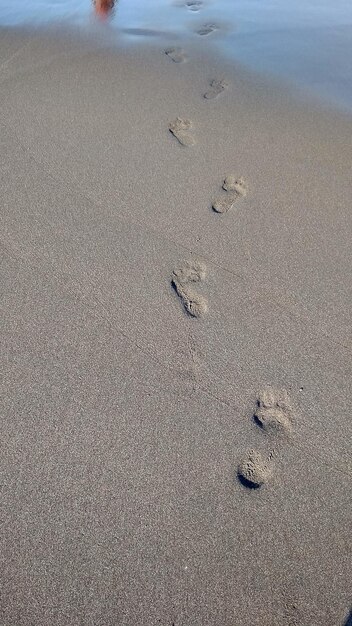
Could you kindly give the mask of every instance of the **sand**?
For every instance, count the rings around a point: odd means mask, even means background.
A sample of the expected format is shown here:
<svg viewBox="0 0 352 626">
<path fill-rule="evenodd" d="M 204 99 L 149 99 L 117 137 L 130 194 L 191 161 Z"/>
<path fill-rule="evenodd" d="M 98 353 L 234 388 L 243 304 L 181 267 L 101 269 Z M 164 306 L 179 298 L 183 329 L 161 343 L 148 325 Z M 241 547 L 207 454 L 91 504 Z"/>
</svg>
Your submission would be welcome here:
<svg viewBox="0 0 352 626">
<path fill-rule="evenodd" d="M 337 626 L 347 624 L 351 603 L 351 275 L 351 118 L 208 54 L 208 37 L 197 37 L 197 45 L 182 41 L 182 63 L 174 63 L 160 40 L 147 47 L 109 47 L 74 36 L 4 30 L 0 34 L 0 138 L 2 345 L 1 476 L 0 516 L 1 626 L 152 626 Z M 235 192 L 221 187 L 226 178 L 245 181 L 246 191 L 221 214 L 212 209 L 213 198 Z M 262 485 L 254 489 L 239 480 L 238 471 L 249 457 Z M 186 120 L 192 141 L 180 142 L 169 130 L 176 119 Z M 215 97 L 204 98 L 210 87 L 225 86 Z M 290 436 L 277 436 L 277 431 L 287 429 Z"/>
</svg>

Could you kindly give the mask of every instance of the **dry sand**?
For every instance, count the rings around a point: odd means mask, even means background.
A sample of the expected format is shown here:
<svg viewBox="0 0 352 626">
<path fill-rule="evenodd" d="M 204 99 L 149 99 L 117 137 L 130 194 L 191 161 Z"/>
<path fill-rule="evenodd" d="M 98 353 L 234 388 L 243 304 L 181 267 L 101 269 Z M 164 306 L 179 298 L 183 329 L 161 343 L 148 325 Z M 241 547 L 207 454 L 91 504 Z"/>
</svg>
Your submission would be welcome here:
<svg viewBox="0 0 352 626">
<path fill-rule="evenodd" d="M 78 39 L 7 30 L 0 33 L 0 131 L 2 346 L 4 373 L 2 385 L 0 511 L 1 626 L 343 626 L 351 608 L 352 553 L 351 546 L 351 256 L 351 118 L 297 98 L 291 91 L 208 56 L 206 38 L 199 38 L 199 49 L 184 45 L 185 63 L 174 63 L 160 43 L 152 47 L 108 50 Z M 222 188 L 225 178 L 245 181 L 245 191 L 221 215 L 212 209 L 214 198 L 237 192 Z M 181 145 L 168 129 L 177 118 L 189 122 L 190 146 Z M 262 486 L 252 489 L 237 474 L 239 468 L 260 480 Z M 206 303 L 199 318 L 190 316 L 187 301 Z M 210 99 L 203 96 L 220 83 L 227 86 Z"/>
</svg>

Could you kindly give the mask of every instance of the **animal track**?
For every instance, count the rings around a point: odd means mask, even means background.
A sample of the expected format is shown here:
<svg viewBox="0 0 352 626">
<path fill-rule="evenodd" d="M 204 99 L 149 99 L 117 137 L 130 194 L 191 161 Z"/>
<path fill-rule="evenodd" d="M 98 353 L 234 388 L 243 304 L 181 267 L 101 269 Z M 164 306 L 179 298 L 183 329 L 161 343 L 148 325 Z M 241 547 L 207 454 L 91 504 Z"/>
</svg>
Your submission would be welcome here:
<svg viewBox="0 0 352 626">
<path fill-rule="evenodd" d="M 187 57 L 185 53 L 182 48 L 176 48 L 178 47 L 174 48 L 169 48 L 165 50 L 165 54 L 176 63 L 182 63 L 186 61 Z"/>
<path fill-rule="evenodd" d="M 219 80 L 215 79 L 211 81 L 210 82 L 210 89 L 206 92 L 205 92 L 203 97 L 206 99 L 213 99 L 217 97 L 219 95 L 228 87 L 228 83 L 224 80 Z"/>
<path fill-rule="evenodd" d="M 247 454 L 239 463 L 237 473 L 240 481 L 247 487 L 254 489 L 258 488 L 268 481 L 272 473 L 272 465 L 271 460 L 272 456 L 271 453 L 266 461 L 259 452 L 252 449 Z"/>
<path fill-rule="evenodd" d="M 286 391 L 279 391 L 271 388 L 267 388 L 260 393 L 257 402 L 257 407 L 254 413 L 254 420 L 257 425 L 268 434 L 275 435 L 290 435 L 292 431 L 292 409 L 289 400 L 288 395 Z"/>
<path fill-rule="evenodd" d="M 215 24 L 211 23 L 204 25 L 196 31 L 197 34 L 201 36 L 206 36 L 212 33 L 217 30 L 218 30 L 218 28 Z"/>
<path fill-rule="evenodd" d="M 200 282 L 206 277 L 206 270 L 205 265 L 200 262 L 194 261 L 192 262 L 185 262 L 180 268 L 173 271 L 171 281 L 173 286 L 181 300 L 186 311 L 189 314 L 193 317 L 200 318 L 207 310 L 207 301 L 203 296 L 195 292 L 192 286 L 192 283 Z"/>
<path fill-rule="evenodd" d="M 243 178 L 236 179 L 233 175 L 228 175 L 225 179 L 222 186 L 223 190 L 228 192 L 219 196 L 213 201 L 212 206 L 213 210 L 218 213 L 225 213 L 229 211 L 239 199 L 246 196 L 247 192 L 247 187 L 245 182 Z"/>
<path fill-rule="evenodd" d="M 195 140 L 193 136 L 188 132 L 192 126 L 191 120 L 183 119 L 178 117 L 178 118 L 169 124 L 169 128 L 170 132 L 174 135 L 181 145 L 188 147 L 195 145 Z"/>
</svg>

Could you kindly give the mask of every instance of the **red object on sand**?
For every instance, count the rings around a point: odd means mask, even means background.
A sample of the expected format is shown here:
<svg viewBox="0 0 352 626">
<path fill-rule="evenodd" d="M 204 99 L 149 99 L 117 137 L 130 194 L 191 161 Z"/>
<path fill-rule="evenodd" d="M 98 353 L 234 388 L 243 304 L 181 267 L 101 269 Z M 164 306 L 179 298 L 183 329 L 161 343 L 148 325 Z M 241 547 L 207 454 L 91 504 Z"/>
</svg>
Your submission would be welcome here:
<svg viewBox="0 0 352 626">
<path fill-rule="evenodd" d="M 108 18 L 111 13 L 114 6 L 114 0 L 95 0 L 95 12 L 96 14 L 99 18 L 104 19 Z"/>
</svg>

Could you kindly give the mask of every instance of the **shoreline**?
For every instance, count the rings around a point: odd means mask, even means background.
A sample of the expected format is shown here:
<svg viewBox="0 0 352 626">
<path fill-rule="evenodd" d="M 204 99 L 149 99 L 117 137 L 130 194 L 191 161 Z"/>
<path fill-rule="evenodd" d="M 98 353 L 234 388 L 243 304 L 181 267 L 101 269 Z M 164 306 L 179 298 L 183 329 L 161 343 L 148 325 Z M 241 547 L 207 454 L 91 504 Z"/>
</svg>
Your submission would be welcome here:
<svg viewBox="0 0 352 626">
<path fill-rule="evenodd" d="M 0 31 L 0 77 L 1 181 L 5 365 L 1 471 L 3 476 L 1 557 L 4 625 L 145 624 L 275 626 L 297 623 L 301 626 L 343 626 L 350 609 L 351 560 L 349 555 L 351 476 L 350 447 L 351 312 L 350 116 L 292 96 L 294 92 L 180 42 L 186 63 L 174 63 L 159 45 L 110 51 L 83 41 Z M 274 410 L 283 411 L 291 429 L 281 439 L 259 427 L 253 416 L 266 388 L 286 391 Z M 237 467 L 252 448 L 271 466 L 260 489 L 248 489 L 236 478 Z M 244 180 L 238 198 L 222 187 L 229 176 Z M 211 208 L 218 197 L 227 204 L 228 211 L 220 215 Z M 220 86 L 219 94 L 208 100 L 203 95 Z"/>
<path fill-rule="evenodd" d="M 352 102 L 341 92 L 341 85 L 334 93 L 328 85 L 332 76 L 326 76 L 326 85 L 321 85 L 319 89 L 310 86 L 310 82 L 307 77 L 303 81 L 298 79 L 297 70 L 292 74 L 276 70 L 266 61 L 260 68 L 256 70 L 254 60 L 246 59 L 243 55 L 243 50 L 238 52 L 237 57 L 231 55 L 228 49 L 231 44 L 225 23 L 217 24 L 217 28 L 210 38 L 206 37 L 198 37 L 194 28 L 201 25 L 200 14 L 192 13 L 198 16 L 191 31 L 189 23 L 184 32 L 161 30 L 154 30 L 149 28 L 120 26 L 116 24 L 100 23 L 93 16 L 77 23 L 67 19 L 57 20 L 52 22 L 32 23 L 11 26 L 1 25 L 0 30 L 4 33 L 12 31 L 14 35 L 52 37 L 64 40 L 69 38 L 71 42 L 76 40 L 82 45 L 95 46 L 118 51 L 141 48 L 152 49 L 159 45 L 164 48 L 170 45 L 183 45 L 199 54 L 203 47 L 205 56 L 210 59 L 219 59 L 221 63 L 238 71 L 254 80 L 264 81 L 267 85 L 273 84 L 274 89 L 289 92 L 294 100 L 305 102 L 311 106 L 339 112 L 350 117 L 352 113 Z M 232 43 L 236 45 L 237 37 Z M 225 40 L 221 38 L 225 33 Z M 346 83 L 348 78 L 344 77 Z"/>
</svg>

